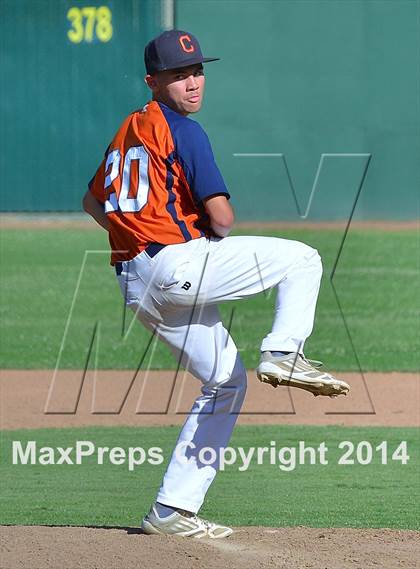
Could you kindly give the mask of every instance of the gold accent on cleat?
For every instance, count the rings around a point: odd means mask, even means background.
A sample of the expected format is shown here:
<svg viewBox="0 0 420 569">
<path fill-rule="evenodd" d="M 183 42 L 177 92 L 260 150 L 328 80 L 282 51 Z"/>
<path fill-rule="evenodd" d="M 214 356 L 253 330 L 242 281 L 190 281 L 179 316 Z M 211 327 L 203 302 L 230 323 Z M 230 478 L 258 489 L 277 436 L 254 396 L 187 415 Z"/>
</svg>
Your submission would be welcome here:
<svg viewBox="0 0 420 569">
<path fill-rule="evenodd" d="M 264 352 L 257 370 L 257 377 L 261 382 L 268 383 L 274 387 L 281 385 L 299 388 L 311 392 L 315 397 L 320 395 L 334 398 L 340 395 L 345 395 L 349 392 L 350 386 L 345 382 L 336 378 L 325 372 L 320 370 L 321 362 L 314 362 L 307 360 L 304 356 L 295 353 L 280 357 L 273 357 L 270 352 Z"/>
</svg>

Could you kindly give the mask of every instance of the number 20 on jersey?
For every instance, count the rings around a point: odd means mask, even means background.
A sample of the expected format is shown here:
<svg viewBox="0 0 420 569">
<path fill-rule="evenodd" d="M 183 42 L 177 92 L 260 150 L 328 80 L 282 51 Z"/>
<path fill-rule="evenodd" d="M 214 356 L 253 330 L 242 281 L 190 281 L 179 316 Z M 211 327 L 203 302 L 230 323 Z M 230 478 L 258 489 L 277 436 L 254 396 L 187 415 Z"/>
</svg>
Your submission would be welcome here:
<svg viewBox="0 0 420 569">
<path fill-rule="evenodd" d="M 118 210 L 131 213 L 140 211 L 146 205 L 149 191 L 148 166 L 149 157 L 143 146 L 135 146 L 129 148 L 125 155 L 122 174 L 121 188 L 118 197 L 116 191 L 111 191 L 108 199 L 105 203 L 105 212 L 110 213 Z M 121 152 L 116 148 L 108 154 L 105 167 L 105 173 L 109 172 L 105 178 L 104 189 L 109 188 L 120 175 Z M 130 193 L 130 187 L 137 177 L 137 185 Z M 133 170 L 138 164 L 138 171 Z M 129 194 L 133 196 L 129 198 Z"/>
</svg>

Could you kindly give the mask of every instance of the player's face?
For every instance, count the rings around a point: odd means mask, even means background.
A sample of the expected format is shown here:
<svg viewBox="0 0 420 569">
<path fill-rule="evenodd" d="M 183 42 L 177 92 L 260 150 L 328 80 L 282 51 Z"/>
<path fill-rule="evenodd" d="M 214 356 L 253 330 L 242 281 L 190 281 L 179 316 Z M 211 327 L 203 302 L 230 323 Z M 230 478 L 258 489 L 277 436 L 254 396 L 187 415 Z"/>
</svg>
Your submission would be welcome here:
<svg viewBox="0 0 420 569">
<path fill-rule="evenodd" d="M 202 64 L 196 64 L 190 66 L 172 70 L 163 71 L 158 73 L 147 81 L 149 85 L 153 90 L 154 98 L 164 103 L 177 112 L 185 116 L 199 111 L 201 107 L 204 93 L 205 81 L 204 72 Z"/>
</svg>

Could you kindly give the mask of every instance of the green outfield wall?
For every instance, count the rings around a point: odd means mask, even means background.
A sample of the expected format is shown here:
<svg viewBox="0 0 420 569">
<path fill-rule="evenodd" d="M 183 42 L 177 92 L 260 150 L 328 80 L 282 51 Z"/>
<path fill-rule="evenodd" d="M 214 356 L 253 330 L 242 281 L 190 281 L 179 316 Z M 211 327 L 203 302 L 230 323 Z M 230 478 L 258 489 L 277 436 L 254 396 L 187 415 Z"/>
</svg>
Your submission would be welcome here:
<svg viewBox="0 0 420 569">
<path fill-rule="evenodd" d="M 221 57 L 221 61 L 206 65 L 207 89 L 204 107 L 197 117 L 209 134 L 219 164 L 231 193 L 239 220 L 345 219 L 349 215 L 363 176 L 365 181 L 354 214 L 359 219 L 410 219 L 419 218 L 420 170 L 419 70 L 420 6 L 418 0 L 175 0 L 175 26 L 192 32 L 199 38 L 205 55 Z M 159 0 L 93 0 L 89 2 L 61 0 L 0 0 L 2 53 L 1 68 L 1 131 L 2 211 L 80 211 L 80 200 L 113 134 L 124 116 L 147 101 L 142 54 L 144 44 L 162 29 L 162 12 L 169 4 Z"/>
<path fill-rule="evenodd" d="M 1 209 L 5 211 L 16 210 L 42 211 L 80 210 L 82 194 L 102 158 L 115 130 L 127 114 L 140 106 L 148 94 L 144 82 L 143 48 L 146 42 L 161 31 L 161 4 L 153 0 L 0 0 L 0 17 L 2 50 L 1 73 L 1 151 L 2 190 Z"/>
</svg>

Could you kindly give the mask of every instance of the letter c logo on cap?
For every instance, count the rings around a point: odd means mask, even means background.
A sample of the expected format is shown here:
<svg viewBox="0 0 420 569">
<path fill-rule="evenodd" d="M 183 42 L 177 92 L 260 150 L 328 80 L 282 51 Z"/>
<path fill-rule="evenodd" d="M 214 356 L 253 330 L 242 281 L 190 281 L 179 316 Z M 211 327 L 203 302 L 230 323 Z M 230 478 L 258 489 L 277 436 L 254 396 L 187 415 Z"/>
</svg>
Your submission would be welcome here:
<svg viewBox="0 0 420 569">
<path fill-rule="evenodd" d="M 179 37 L 179 41 L 183 50 L 188 53 L 191 53 L 195 51 L 195 47 L 192 43 L 191 39 L 188 35 L 184 35 Z"/>
</svg>

